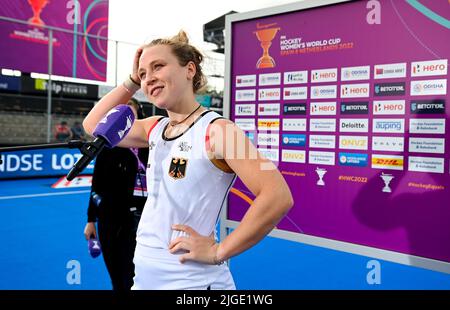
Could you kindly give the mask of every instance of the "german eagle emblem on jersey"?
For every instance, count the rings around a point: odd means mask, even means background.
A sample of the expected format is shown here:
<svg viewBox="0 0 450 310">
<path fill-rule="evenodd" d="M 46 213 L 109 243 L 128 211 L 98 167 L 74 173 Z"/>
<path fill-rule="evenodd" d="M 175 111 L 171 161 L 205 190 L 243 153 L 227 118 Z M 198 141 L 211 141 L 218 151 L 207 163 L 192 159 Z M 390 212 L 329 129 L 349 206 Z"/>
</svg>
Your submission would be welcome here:
<svg viewBox="0 0 450 310">
<path fill-rule="evenodd" d="M 170 164 L 169 171 L 169 176 L 175 179 L 180 179 L 185 177 L 186 169 L 187 164 L 188 160 L 184 158 L 179 158 L 173 157 Z"/>
</svg>

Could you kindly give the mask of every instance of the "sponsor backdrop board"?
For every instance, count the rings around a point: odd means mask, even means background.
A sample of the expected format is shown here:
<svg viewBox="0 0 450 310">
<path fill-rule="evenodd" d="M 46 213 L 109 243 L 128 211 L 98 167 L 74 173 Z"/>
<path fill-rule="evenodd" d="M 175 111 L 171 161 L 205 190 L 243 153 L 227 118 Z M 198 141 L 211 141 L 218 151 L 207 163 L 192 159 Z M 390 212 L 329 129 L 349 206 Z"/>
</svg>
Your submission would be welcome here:
<svg viewBox="0 0 450 310">
<path fill-rule="evenodd" d="M 296 205 L 276 227 L 280 230 L 350 243 L 433 260 L 445 265 L 450 261 L 450 244 L 449 171 L 449 153 L 448 60 L 450 56 L 448 0 L 396 1 L 347 1 L 306 1 L 272 10 L 263 10 L 227 17 L 229 52 L 227 67 L 230 87 L 225 97 L 229 117 L 242 128 L 261 152 L 276 164 L 292 190 Z M 240 221 L 255 197 L 238 178 L 228 198 L 227 220 Z"/>
<path fill-rule="evenodd" d="M 73 32 L 71 33 L 56 30 L 53 31 L 53 74 L 70 77 L 102 81 L 106 81 L 106 72 L 108 41 L 103 39 L 86 37 L 85 34 L 108 38 L 108 16 L 109 0 L 89 0 L 67 1 L 45 0 L 21 0 L 19 1 L 2 1 L 0 8 L 0 16 L 28 22 L 33 24 L 27 25 L 4 21 L 0 21 L 0 38 L 2 45 L 0 52 L 0 67 L 19 70 L 26 72 L 48 73 L 48 59 L 49 33 L 47 27 L 55 27 Z"/>
</svg>

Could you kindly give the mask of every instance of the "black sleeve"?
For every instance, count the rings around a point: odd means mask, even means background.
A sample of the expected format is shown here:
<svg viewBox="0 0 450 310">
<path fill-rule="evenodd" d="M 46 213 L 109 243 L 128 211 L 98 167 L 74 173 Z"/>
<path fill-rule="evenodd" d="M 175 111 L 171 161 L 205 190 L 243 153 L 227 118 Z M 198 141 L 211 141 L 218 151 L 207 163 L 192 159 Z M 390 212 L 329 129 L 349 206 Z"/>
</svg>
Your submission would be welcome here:
<svg viewBox="0 0 450 310">
<path fill-rule="evenodd" d="M 98 214 L 98 207 L 92 197 L 93 192 L 97 193 L 101 192 L 100 185 L 102 181 L 103 168 L 103 151 L 99 153 L 96 159 L 96 163 L 95 164 L 92 178 L 92 182 L 91 191 L 89 197 L 89 201 L 87 213 L 87 222 L 97 222 Z"/>
</svg>

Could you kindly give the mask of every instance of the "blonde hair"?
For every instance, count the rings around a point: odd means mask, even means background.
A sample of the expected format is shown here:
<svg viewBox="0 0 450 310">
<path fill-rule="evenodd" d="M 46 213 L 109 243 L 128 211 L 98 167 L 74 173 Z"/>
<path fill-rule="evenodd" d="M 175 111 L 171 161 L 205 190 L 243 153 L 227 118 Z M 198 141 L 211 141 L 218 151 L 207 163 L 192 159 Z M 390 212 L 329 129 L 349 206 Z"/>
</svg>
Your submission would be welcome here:
<svg viewBox="0 0 450 310">
<path fill-rule="evenodd" d="M 165 45 L 169 46 L 172 50 L 173 54 L 177 57 L 178 61 L 181 66 L 186 66 L 191 60 L 195 65 L 196 69 L 196 73 L 193 79 L 193 89 L 195 94 L 207 85 L 207 79 L 203 73 L 201 64 L 204 58 L 203 54 L 195 47 L 189 43 L 188 37 L 185 31 L 180 30 L 178 34 L 170 38 L 162 38 L 156 39 L 152 41 L 148 44 L 144 46 L 144 48 L 159 45 Z"/>
</svg>

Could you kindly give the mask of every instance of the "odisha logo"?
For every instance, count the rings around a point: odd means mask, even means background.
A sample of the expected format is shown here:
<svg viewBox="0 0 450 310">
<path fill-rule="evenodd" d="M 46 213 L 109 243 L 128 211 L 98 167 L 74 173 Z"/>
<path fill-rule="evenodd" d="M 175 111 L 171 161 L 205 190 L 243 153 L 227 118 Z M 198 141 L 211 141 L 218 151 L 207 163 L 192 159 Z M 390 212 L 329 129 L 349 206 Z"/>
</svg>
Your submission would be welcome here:
<svg viewBox="0 0 450 310">
<path fill-rule="evenodd" d="M 318 89 L 314 89 L 313 93 L 315 97 L 316 96 L 319 96 L 320 93 Z"/>
<path fill-rule="evenodd" d="M 345 70 L 347 71 L 344 71 L 344 74 L 345 78 L 350 78 L 351 76 L 351 72 L 349 70 Z"/>
<path fill-rule="evenodd" d="M 423 89 L 421 84 L 418 84 L 414 85 L 414 92 L 418 93 L 422 92 L 422 88 Z"/>
</svg>

